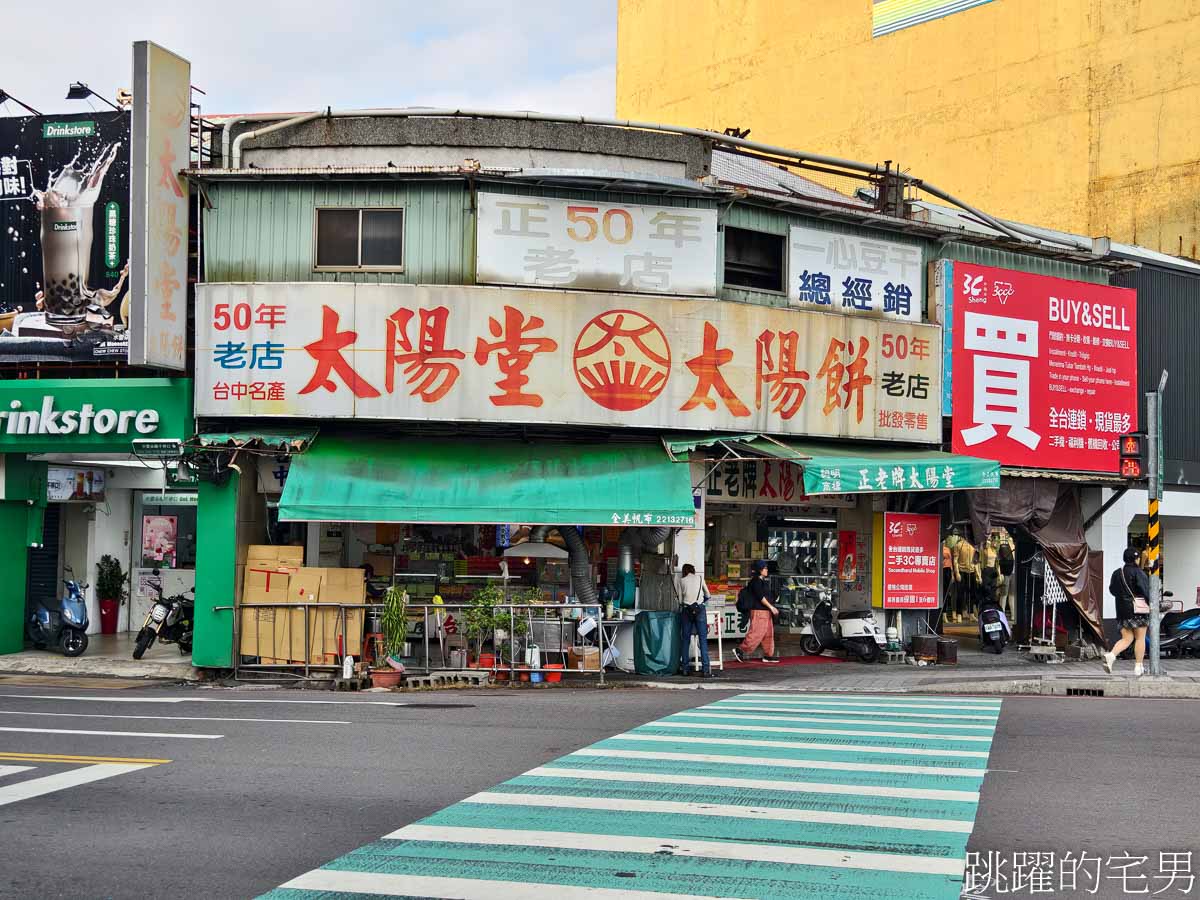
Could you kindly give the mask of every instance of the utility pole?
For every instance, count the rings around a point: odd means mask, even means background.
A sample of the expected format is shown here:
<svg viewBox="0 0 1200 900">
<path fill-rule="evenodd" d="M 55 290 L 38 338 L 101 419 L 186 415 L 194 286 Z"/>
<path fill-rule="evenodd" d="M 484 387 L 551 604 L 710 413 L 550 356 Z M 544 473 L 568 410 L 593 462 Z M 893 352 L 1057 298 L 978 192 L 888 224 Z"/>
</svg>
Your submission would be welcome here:
<svg viewBox="0 0 1200 900">
<path fill-rule="evenodd" d="M 1163 493 L 1162 472 L 1163 462 L 1162 399 L 1167 384 L 1168 372 L 1163 370 L 1158 390 L 1146 393 L 1146 403 L 1148 443 L 1148 551 L 1150 566 L 1150 638 L 1149 673 L 1153 676 L 1162 675 L 1160 641 L 1162 586 L 1161 549 L 1161 531 L 1159 508 Z"/>
</svg>

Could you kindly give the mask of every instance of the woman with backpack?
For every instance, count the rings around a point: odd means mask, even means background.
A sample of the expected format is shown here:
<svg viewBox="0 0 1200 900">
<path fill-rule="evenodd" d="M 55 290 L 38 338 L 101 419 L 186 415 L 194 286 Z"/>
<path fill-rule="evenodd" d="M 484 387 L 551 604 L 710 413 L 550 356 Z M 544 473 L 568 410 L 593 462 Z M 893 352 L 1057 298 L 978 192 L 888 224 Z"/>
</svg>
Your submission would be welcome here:
<svg viewBox="0 0 1200 900">
<path fill-rule="evenodd" d="M 1121 631 L 1121 637 L 1110 651 L 1104 655 L 1103 662 L 1106 671 L 1111 673 L 1117 656 L 1133 642 L 1135 658 L 1134 676 L 1139 678 L 1144 672 L 1143 663 L 1150 610 L 1150 586 L 1148 577 L 1138 565 L 1138 551 L 1131 547 L 1124 551 L 1122 567 L 1114 570 L 1110 579 L 1109 589 L 1115 599 L 1118 624 Z"/>
<path fill-rule="evenodd" d="M 746 661 L 751 653 L 761 645 L 763 650 L 762 662 L 775 663 L 780 661 L 775 655 L 774 628 L 774 617 L 778 615 L 779 610 L 774 604 L 771 596 L 768 563 L 764 561 L 754 563 L 754 573 L 750 582 L 743 590 L 747 594 L 745 604 L 748 608 L 750 618 L 748 632 L 741 644 L 733 649 L 733 656 L 740 662 Z M 743 609 L 743 598 L 739 595 L 738 608 Z"/>
</svg>

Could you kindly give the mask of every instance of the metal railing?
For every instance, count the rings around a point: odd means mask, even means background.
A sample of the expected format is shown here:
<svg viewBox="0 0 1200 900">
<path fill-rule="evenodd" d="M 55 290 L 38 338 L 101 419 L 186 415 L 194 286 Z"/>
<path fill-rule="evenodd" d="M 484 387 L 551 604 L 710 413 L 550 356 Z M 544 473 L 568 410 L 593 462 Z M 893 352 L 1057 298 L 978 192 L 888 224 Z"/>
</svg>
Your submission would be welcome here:
<svg viewBox="0 0 1200 900">
<path fill-rule="evenodd" d="M 535 604 L 495 603 L 490 609 L 507 612 L 508 629 L 494 629 L 469 639 L 465 633 L 467 612 L 473 608 L 471 603 L 407 604 L 410 630 L 419 611 L 420 633 L 404 642 L 411 645 L 415 636 L 423 644 L 422 665 L 405 669 L 430 674 L 437 671 L 460 671 L 462 667 L 447 665 L 447 639 L 461 633 L 467 654 L 473 639 L 480 654 L 485 643 L 491 642 L 495 658 L 489 670 L 508 679 L 511 684 L 524 674 L 580 672 L 599 676 L 600 685 L 605 685 L 606 643 L 611 647 L 606 630 L 625 621 L 603 621 L 599 607 L 568 603 Z M 244 671 L 277 674 L 282 677 L 309 678 L 316 672 L 336 670 L 345 654 L 365 658 L 367 641 L 382 638 L 380 631 L 371 631 L 367 624 L 383 615 L 383 603 L 354 604 L 309 602 L 285 603 L 255 602 L 217 608 L 234 611 L 234 677 Z M 539 649 L 538 666 L 517 659 L 518 654 L 534 644 L 522 638 L 533 633 L 538 623 L 546 627 L 542 634 L 560 631 L 556 648 Z M 597 667 L 568 669 L 568 652 L 577 646 L 595 650 Z M 570 632 L 574 639 L 581 623 L 595 621 L 584 636 L 595 634 L 596 644 L 566 644 L 565 635 Z M 544 654 L 562 654 L 562 666 L 545 666 Z M 243 646 L 246 622 L 253 622 L 254 634 L 249 646 Z M 440 666 L 432 666 L 431 639 L 437 641 Z M 453 633 L 445 629 L 453 617 L 457 627 Z M 258 663 L 243 662 L 243 658 L 258 658 Z M 579 613 L 579 619 L 563 613 Z M 292 634 L 298 627 L 303 635 Z"/>
</svg>

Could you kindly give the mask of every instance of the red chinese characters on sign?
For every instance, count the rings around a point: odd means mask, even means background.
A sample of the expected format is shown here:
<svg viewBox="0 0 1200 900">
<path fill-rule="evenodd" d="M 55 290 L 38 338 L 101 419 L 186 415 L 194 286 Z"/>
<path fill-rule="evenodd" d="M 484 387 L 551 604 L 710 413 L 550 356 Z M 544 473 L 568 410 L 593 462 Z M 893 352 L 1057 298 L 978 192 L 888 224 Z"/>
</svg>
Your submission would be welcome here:
<svg viewBox="0 0 1200 900">
<path fill-rule="evenodd" d="M 449 311 L 446 307 L 419 310 L 418 334 L 415 344 L 409 337 L 409 326 L 414 316 L 413 310 L 401 308 L 388 317 L 386 325 L 386 345 L 391 358 L 385 376 L 385 389 L 390 395 L 394 389 L 396 368 L 401 368 L 412 388 L 411 396 L 418 396 L 426 403 L 435 403 L 448 393 L 460 376 L 460 370 L 454 361 L 466 359 L 464 352 L 446 347 L 446 333 Z"/>
<path fill-rule="evenodd" d="M 778 332 L 767 330 L 761 333 L 756 341 L 757 355 L 756 378 L 756 408 L 761 408 L 764 385 L 768 388 L 770 401 L 775 404 L 772 410 L 786 420 L 792 418 L 801 407 L 806 397 L 809 372 L 798 367 L 797 356 L 799 345 L 799 335 L 796 331 Z M 772 344 L 778 338 L 778 356 L 772 355 Z"/>
<path fill-rule="evenodd" d="M 671 350 L 663 330 L 647 316 L 631 310 L 614 310 L 595 317 L 581 330 L 574 347 L 573 364 L 576 378 L 585 395 L 602 407 L 616 411 L 631 411 L 643 408 L 659 396 L 666 385 L 671 370 Z"/>
<path fill-rule="evenodd" d="M 852 337 L 847 343 L 836 339 L 831 340 L 827 353 L 816 377 L 825 379 L 825 399 L 822 412 L 828 417 L 837 408 L 850 409 L 853 403 L 857 422 L 861 424 L 864 414 L 864 390 L 875 381 L 867 373 L 868 363 L 866 355 L 870 348 L 870 341 L 865 337 L 860 337 L 857 346 Z"/>
<path fill-rule="evenodd" d="M 777 499 L 788 503 L 797 498 L 797 488 L 802 482 L 802 474 L 797 466 L 793 463 L 764 460 L 761 464 L 763 468 L 763 478 L 761 484 L 758 488 L 758 497 L 763 498 Z"/>
<path fill-rule="evenodd" d="M 884 513 L 883 608 L 888 609 L 934 609 L 940 606 L 940 517 L 936 515 L 901 513 Z"/>
<path fill-rule="evenodd" d="M 520 406 L 541 407 L 544 401 L 541 395 L 523 391 L 530 379 L 525 373 L 537 353 L 553 352 L 559 348 L 557 342 L 549 338 L 532 336 L 530 333 L 544 327 L 544 320 L 536 315 L 527 317 L 519 310 L 507 304 L 504 308 L 504 322 L 489 316 L 489 331 L 496 340 L 492 342 L 478 338 L 474 358 L 478 365 L 485 365 L 492 353 L 496 354 L 498 366 L 504 377 L 495 384 L 503 393 L 489 397 L 494 406 Z"/>
<path fill-rule="evenodd" d="M 353 331 L 338 332 L 339 318 L 338 312 L 328 306 L 322 306 L 322 335 L 320 339 L 308 344 L 304 348 L 317 363 L 313 376 L 298 393 L 302 395 L 315 392 L 319 387 L 334 394 L 339 388 L 330 376 L 335 373 L 358 399 L 380 397 L 380 392 L 358 375 L 343 355 L 343 351 L 356 341 L 357 333 Z"/>
<path fill-rule="evenodd" d="M 739 417 L 750 416 L 750 411 L 736 395 L 720 371 L 721 366 L 728 364 L 734 357 L 733 350 L 717 348 L 719 335 L 717 329 L 711 322 L 704 322 L 702 354 L 686 362 L 687 368 L 697 377 L 697 385 L 692 395 L 680 409 L 685 412 L 700 406 L 713 411 L 717 408 L 716 401 L 709 395 L 714 389 L 732 415 Z"/>
<path fill-rule="evenodd" d="M 955 262 L 951 280 L 953 323 L 951 331 L 953 432 L 953 450 L 1010 465 L 1094 472 L 1118 472 L 1119 435 L 1137 428 L 1137 374 L 1136 291 Z"/>
</svg>

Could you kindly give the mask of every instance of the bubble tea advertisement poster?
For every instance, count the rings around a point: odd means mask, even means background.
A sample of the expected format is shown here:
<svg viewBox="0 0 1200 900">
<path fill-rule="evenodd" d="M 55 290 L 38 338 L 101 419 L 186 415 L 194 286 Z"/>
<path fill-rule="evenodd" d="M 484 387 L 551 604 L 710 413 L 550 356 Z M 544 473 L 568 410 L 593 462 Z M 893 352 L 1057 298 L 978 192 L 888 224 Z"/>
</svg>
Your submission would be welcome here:
<svg viewBox="0 0 1200 900">
<path fill-rule="evenodd" d="M 129 308 L 130 116 L 127 112 L 93 111 L 85 113 L 0 118 L 0 362 L 127 360 Z"/>
</svg>

